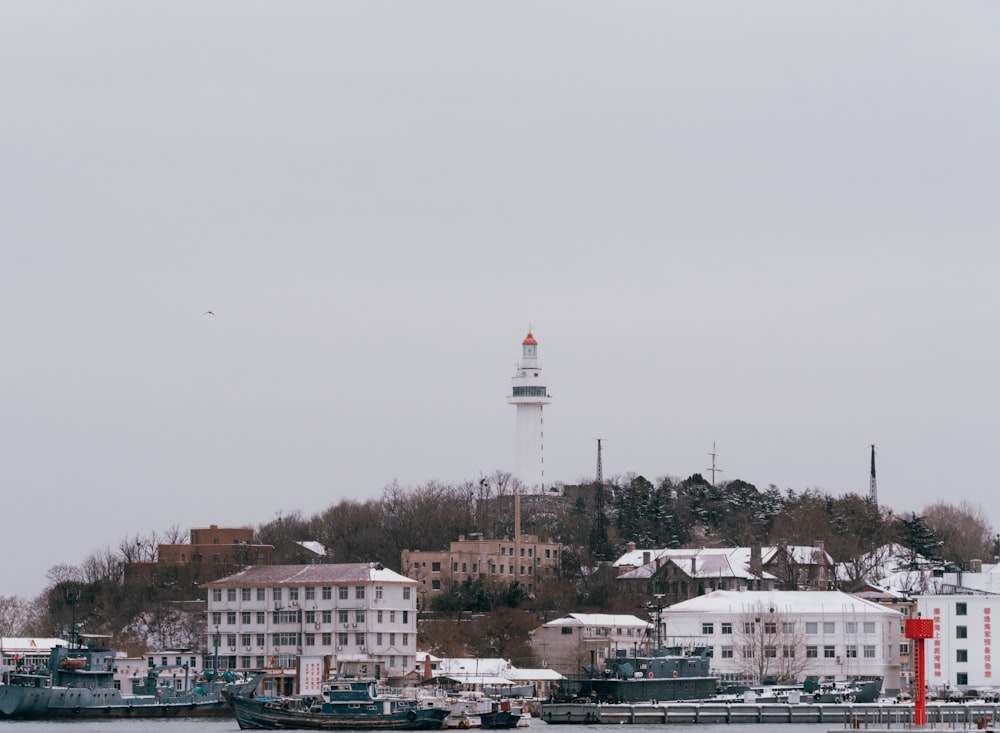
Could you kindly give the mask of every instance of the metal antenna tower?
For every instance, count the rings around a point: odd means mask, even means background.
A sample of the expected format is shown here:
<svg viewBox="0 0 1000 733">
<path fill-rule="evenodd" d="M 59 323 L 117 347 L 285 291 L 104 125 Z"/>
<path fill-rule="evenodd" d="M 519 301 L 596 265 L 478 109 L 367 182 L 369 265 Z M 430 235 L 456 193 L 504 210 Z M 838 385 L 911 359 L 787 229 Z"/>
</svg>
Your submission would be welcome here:
<svg viewBox="0 0 1000 733">
<path fill-rule="evenodd" d="M 869 499 L 872 504 L 877 507 L 878 503 L 876 477 L 875 454 L 875 447 L 873 443 L 871 446 L 871 462 L 870 485 Z"/>
<path fill-rule="evenodd" d="M 603 481 L 602 452 L 602 439 L 597 439 L 597 462 L 595 496 L 596 523 L 594 529 L 594 537 L 592 543 L 592 549 L 596 559 L 600 561 L 608 559 L 607 526 L 605 512 L 605 501 Z"/>
<path fill-rule="evenodd" d="M 716 467 L 716 459 L 717 455 L 716 450 L 716 444 L 713 440 L 713 450 L 707 455 L 710 455 L 712 460 L 711 463 L 711 468 L 705 469 L 711 473 L 711 484 L 714 486 L 716 482 L 716 472 L 723 472 L 723 469 Z"/>
</svg>

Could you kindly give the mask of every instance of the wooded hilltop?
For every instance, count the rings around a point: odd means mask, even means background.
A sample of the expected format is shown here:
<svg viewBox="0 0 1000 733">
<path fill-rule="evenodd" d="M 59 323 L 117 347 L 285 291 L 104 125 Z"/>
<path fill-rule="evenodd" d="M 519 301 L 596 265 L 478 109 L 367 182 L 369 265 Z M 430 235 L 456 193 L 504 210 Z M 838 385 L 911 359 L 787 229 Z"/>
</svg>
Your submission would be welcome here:
<svg viewBox="0 0 1000 733">
<path fill-rule="evenodd" d="M 770 486 L 762 490 L 740 479 L 714 485 L 698 473 L 685 479 L 663 478 L 653 482 L 631 473 L 608 480 L 601 487 L 584 485 L 522 500 L 522 531 L 563 545 L 561 576 L 528 595 L 519 583 L 468 582 L 451 587 L 421 613 L 420 648 L 450 655 L 503 656 L 523 665 L 530 661 L 526 631 L 569 612 L 633 613 L 646 617 L 640 601 L 616 592 L 615 573 L 609 566 L 633 542 L 640 548 L 718 547 L 787 544 L 823 546 L 847 571 L 840 583 L 846 591 L 868 574 L 873 551 L 893 542 L 943 568 L 965 569 L 973 559 L 991 562 L 1000 554 L 1000 542 L 982 509 L 967 502 L 931 504 L 916 515 L 901 516 L 857 493 L 835 496 L 810 489 L 799 492 Z M 399 572 L 402 550 L 441 550 L 461 535 L 481 534 L 495 539 L 514 536 L 513 496 L 520 486 L 510 474 L 498 472 L 478 480 L 449 485 L 433 482 L 409 489 L 394 483 L 384 489 L 381 498 L 362 501 L 342 500 L 309 518 L 297 512 L 283 513 L 255 528 L 255 543 L 273 545 L 275 564 L 308 562 L 301 540 L 319 542 L 327 549 L 327 562 L 378 562 Z M 46 589 L 35 600 L 0 595 L 0 636 L 67 636 L 73 604 L 79 629 L 109 636 L 113 647 L 138 654 L 152 647 L 204 647 L 204 590 L 196 583 L 125 583 L 124 569 L 127 562 L 155 562 L 158 544 L 188 542 L 188 531 L 175 527 L 164 532 L 123 536 L 118 544 L 85 558 L 79 565 L 58 565 L 48 571 Z M 215 578 L 238 570 L 234 566 L 213 568 Z"/>
</svg>

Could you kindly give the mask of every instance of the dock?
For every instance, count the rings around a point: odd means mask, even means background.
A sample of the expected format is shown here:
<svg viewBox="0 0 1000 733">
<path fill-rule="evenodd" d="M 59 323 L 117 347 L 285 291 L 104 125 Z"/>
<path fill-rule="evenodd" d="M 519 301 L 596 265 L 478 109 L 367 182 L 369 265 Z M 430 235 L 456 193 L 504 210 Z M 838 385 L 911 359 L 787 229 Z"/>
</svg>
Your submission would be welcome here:
<svg viewBox="0 0 1000 733">
<path fill-rule="evenodd" d="M 681 725 L 704 724 L 779 724 L 786 723 L 809 724 L 827 724 L 833 729 L 900 730 L 914 728 L 912 704 L 886 702 L 866 703 L 752 703 L 687 702 L 608 703 L 543 703 L 538 716 L 548 724 L 676 724 Z M 953 730 L 992 730 L 1000 719 L 1000 703 L 943 703 L 927 704 L 927 724 L 922 730 L 947 727 Z"/>
</svg>

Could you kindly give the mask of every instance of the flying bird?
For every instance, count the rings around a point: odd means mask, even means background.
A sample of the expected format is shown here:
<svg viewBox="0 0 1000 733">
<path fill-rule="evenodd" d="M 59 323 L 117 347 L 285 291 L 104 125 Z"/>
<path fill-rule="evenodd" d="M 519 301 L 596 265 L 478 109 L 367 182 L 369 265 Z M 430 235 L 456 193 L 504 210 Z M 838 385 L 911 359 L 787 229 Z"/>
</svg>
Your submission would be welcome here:
<svg viewBox="0 0 1000 733">
<path fill-rule="evenodd" d="M 209 315 L 213 316 L 215 315 L 213 311 L 210 310 L 203 313 L 205 314 L 202 315 Z"/>
</svg>

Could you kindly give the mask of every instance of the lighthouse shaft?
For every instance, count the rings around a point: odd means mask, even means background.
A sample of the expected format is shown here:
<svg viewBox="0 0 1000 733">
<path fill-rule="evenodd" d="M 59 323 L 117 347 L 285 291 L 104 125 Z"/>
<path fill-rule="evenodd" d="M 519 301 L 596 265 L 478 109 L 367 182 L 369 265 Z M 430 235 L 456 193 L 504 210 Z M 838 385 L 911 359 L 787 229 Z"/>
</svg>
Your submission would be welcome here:
<svg viewBox="0 0 1000 733">
<path fill-rule="evenodd" d="M 543 406 L 549 403 L 550 399 L 537 357 L 537 343 L 530 332 L 522 343 L 522 357 L 512 379 L 512 392 L 506 401 L 516 406 L 516 475 L 529 491 L 541 491 L 545 487 L 544 464 L 544 433 Z"/>
</svg>

